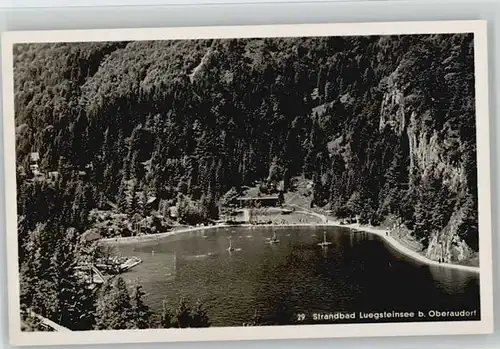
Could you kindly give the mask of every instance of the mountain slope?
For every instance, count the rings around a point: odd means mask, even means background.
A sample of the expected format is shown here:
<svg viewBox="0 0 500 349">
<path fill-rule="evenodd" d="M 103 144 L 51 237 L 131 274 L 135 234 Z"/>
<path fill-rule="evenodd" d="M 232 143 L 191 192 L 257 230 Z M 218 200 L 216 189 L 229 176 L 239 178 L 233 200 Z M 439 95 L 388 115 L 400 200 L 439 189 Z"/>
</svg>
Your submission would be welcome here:
<svg viewBox="0 0 500 349">
<path fill-rule="evenodd" d="M 108 200 L 116 202 L 122 211 L 134 211 L 125 196 L 155 196 L 161 201 L 160 210 L 186 197 L 211 208 L 228 189 L 268 179 L 275 181 L 302 174 L 313 180 L 314 205 L 331 207 L 337 216 L 358 216 L 363 223 L 378 224 L 389 216 L 397 216 L 427 248 L 428 257 L 449 261 L 467 258 L 478 249 L 473 51 L 473 35 L 406 35 L 408 36 L 229 40 L 207 40 L 64 45 L 24 45 L 16 50 L 16 122 L 18 126 L 17 152 L 19 162 L 27 166 L 29 151 L 39 151 L 43 170 L 60 172 L 63 176 L 61 190 L 67 207 L 103 208 Z M 85 229 L 85 214 L 77 213 L 66 224 Z M 20 216 L 32 215 L 28 206 L 20 204 Z M 28 193 L 33 185 L 19 182 L 20 192 Z M 74 172 L 88 171 L 88 177 L 83 182 Z"/>
</svg>

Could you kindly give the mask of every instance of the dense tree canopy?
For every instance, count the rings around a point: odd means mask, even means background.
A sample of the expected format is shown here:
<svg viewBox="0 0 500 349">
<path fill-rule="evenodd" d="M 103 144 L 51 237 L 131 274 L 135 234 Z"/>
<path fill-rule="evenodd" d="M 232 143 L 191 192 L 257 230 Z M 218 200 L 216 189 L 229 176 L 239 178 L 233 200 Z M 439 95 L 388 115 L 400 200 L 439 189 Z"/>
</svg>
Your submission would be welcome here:
<svg viewBox="0 0 500 349">
<path fill-rule="evenodd" d="M 378 224 L 391 215 L 402 221 L 425 246 L 434 235 L 450 229 L 472 249 L 478 250 L 473 43 L 473 35 L 430 35 L 165 41 L 104 43 L 20 44 L 15 46 L 15 95 L 18 172 L 19 252 L 23 275 L 23 303 L 38 304 L 33 288 L 49 288 L 56 278 L 39 275 L 68 273 L 73 256 L 71 237 L 64 236 L 67 228 L 75 228 L 74 235 L 90 228 L 89 212 L 111 208 L 138 218 L 150 215 L 150 198 L 159 201 L 157 209 L 166 214 L 168 208 L 176 205 L 180 222 L 194 224 L 218 218 L 218 204 L 244 185 L 253 185 L 255 181 L 285 181 L 288 188 L 291 176 L 304 176 L 313 180 L 314 205 L 332 209 L 337 216 L 358 216 L 362 223 Z M 97 314 L 107 307 L 126 305 L 126 310 L 148 316 L 140 300 L 140 288 L 130 297 L 119 283 L 114 286 L 115 300 L 98 305 Z M 74 321 L 63 294 L 47 294 L 55 299 L 45 313 L 56 312 L 69 322 Z M 127 328 L 132 325 L 125 314 L 118 320 L 99 315 L 97 327 Z M 41 179 L 30 180 L 31 152 L 39 152 Z M 183 326 L 182 315 L 164 313 L 161 324 Z M 54 259 L 68 259 L 55 267 Z M 68 243 L 56 247 L 57 238 Z M 39 274 L 37 285 L 29 280 Z M 195 315 L 198 323 L 205 315 Z M 49 181 L 51 171 L 58 174 Z"/>
</svg>

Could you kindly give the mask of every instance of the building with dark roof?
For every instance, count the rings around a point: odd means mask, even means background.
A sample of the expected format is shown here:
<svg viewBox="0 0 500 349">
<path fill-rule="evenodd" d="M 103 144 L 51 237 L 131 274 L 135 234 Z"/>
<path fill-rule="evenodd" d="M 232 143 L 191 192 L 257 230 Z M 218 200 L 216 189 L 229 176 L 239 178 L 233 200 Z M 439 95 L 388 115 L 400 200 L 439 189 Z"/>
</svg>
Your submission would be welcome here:
<svg viewBox="0 0 500 349">
<path fill-rule="evenodd" d="M 237 202 L 240 207 L 275 207 L 280 205 L 281 203 L 280 197 L 276 195 L 276 196 L 249 197 L 240 197 L 236 198 Z"/>
</svg>

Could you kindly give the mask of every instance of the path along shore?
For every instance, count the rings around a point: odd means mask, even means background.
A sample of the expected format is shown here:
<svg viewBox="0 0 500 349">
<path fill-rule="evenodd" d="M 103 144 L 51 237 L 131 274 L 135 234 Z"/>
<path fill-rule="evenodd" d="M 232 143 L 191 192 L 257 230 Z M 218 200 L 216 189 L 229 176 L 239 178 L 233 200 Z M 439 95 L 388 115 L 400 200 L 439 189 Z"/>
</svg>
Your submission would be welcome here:
<svg viewBox="0 0 500 349">
<path fill-rule="evenodd" d="M 480 272 L 480 268 L 475 266 L 469 266 L 450 263 L 445 263 L 432 260 L 413 250 L 404 245 L 399 241 L 390 235 L 390 231 L 388 229 L 378 228 L 371 226 L 365 226 L 358 224 L 341 224 L 339 221 L 333 220 L 326 216 L 312 211 L 305 210 L 300 212 L 308 213 L 322 219 L 325 225 L 330 226 L 334 226 L 345 227 L 379 236 L 381 238 L 392 247 L 399 252 L 413 259 L 425 264 L 452 269 L 471 272 L 479 274 Z"/>
<path fill-rule="evenodd" d="M 341 224 L 338 220 L 333 220 L 324 215 L 310 211 L 302 210 L 295 212 L 306 213 L 321 218 L 322 223 L 305 223 L 279 225 L 271 224 L 254 225 L 250 224 L 241 224 L 234 227 L 244 227 L 248 228 L 255 227 L 298 227 L 303 226 L 332 227 L 332 226 L 352 229 L 352 233 L 363 232 L 375 235 L 381 238 L 394 249 L 408 257 L 427 265 L 470 272 L 480 274 L 480 267 L 462 265 L 449 263 L 442 263 L 432 260 L 405 246 L 389 234 L 389 230 L 356 224 Z M 129 237 L 106 238 L 99 240 L 100 244 L 109 245 L 120 245 L 159 240 L 164 237 L 185 233 L 210 229 L 233 227 L 228 224 L 218 224 L 220 225 L 193 227 L 189 227 L 184 229 L 180 229 L 168 232 L 155 234 Z"/>
</svg>

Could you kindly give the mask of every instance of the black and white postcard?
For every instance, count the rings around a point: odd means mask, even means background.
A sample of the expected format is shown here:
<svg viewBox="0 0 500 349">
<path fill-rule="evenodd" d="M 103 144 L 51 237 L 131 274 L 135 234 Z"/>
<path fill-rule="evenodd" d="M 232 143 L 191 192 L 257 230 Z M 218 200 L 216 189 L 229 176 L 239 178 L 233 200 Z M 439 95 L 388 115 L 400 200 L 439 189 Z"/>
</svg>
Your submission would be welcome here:
<svg viewBox="0 0 500 349">
<path fill-rule="evenodd" d="M 484 21 L 451 21 L 447 22 L 413 22 L 25 32 L 7 32 L 2 39 L 9 314 L 11 342 L 17 345 L 107 343 L 489 333 L 493 325 L 491 245 L 490 168 L 486 30 Z"/>
</svg>

